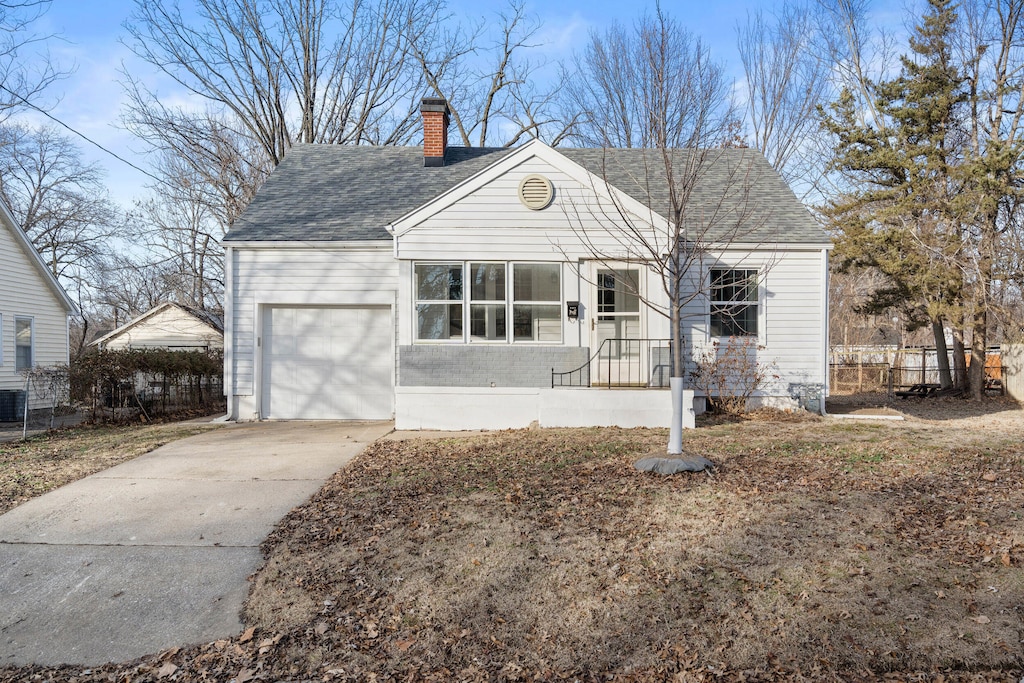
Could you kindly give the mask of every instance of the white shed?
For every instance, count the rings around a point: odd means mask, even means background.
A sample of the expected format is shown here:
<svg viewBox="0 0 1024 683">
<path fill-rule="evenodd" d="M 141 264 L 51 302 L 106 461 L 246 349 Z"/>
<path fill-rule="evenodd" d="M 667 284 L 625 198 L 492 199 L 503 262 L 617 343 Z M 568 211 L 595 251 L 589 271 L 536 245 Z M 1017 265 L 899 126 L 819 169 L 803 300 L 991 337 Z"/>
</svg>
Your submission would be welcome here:
<svg viewBox="0 0 1024 683">
<path fill-rule="evenodd" d="M 171 302 L 164 302 L 91 343 L 102 350 L 157 348 L 175 350 L 207 350 L 223 348 L 223 330 L 219 317 L 208 312 Z"/>
</svg>

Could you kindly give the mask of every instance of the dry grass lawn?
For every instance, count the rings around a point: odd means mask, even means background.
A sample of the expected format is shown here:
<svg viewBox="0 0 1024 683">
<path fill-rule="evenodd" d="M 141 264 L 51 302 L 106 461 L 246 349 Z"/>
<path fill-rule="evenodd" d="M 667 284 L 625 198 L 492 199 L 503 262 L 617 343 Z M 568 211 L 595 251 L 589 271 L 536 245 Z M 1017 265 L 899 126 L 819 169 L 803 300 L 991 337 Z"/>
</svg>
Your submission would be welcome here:
<svg viewBox="0 0 1024 683">
<path fill-rule="evenodd" d="M 129 664 L 92 669 L 0 670 L 0 680 L 106 681 L 297 680 L 407 681 L 560 680 L 1020 680 L 1024 658 L 1024 421 L 1017 405 L 995 402 L 965 418 L 957 401 L 944 418 L 933 414 L 895 422 L 772 417 L 704 426 L 686 435 L 686 449 L 719 463 L 715 473 L 664 477 L 636 472 L 634 460 L 662 449 L 666 436 L 661 430 L 522 430 L 446 439 L 381 440 L 334 478 L 308 504 L 291 512 L 265 544 L 266 564 L 255 576 L 245 618 L 250 628 L 237 638 L 167 652 Z"/>
<path fill-rule="evenodd" d="M 25 441 L 0 442 L 0 515 L 31 498 L 136 457 L 169 442 L 208 430 L 210 425 L 188 423 L 169 423 L 148 426 L 130 425 L 69 428 L 31 437 Z"/>
<path fill-rule="evenodd" d="M 588 676 L 701 669 L 802 672 L 806 673 L 1015 669 L 1024 663 L 1024 423 L 1019 420 L 988 431 L 919 424 L 806 420 L 780 423 L 754 421 L 706 427 L 687 435 L 687 450 L 710 457 L 721 466 L 715 474 L 666 478 L 637 473 L 631 465 L 640 456 L 663 447 L 664 433 L 615 429 L 516 431 L 463 440 L 379 442 L 352 467 L 338 474 L 310 504 L 292 514 L 266 544 L 268 564 L 256 577 L 246 619 L 264 631 L 305 629 L 309 633 L 287 654 L 297 671 L 377 672 L 444 671 Z"/>
</svg>

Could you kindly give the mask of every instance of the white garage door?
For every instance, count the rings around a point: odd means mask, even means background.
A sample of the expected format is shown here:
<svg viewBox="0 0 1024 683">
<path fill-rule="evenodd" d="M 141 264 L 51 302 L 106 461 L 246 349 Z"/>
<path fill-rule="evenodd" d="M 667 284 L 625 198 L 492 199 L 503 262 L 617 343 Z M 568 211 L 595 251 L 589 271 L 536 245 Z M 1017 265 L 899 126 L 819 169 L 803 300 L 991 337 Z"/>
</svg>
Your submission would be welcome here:
<svg viewBox="0 0 1024 683">
<path fill-rule="evenodd" d="M 389 308 L 313 307 L 269 307 L 264 311 L 263 334 L 262 393 L 262 417 L 275 419 L 391 419 L 393 415 L 393 366 L 391 313 Z"/>
</svg>

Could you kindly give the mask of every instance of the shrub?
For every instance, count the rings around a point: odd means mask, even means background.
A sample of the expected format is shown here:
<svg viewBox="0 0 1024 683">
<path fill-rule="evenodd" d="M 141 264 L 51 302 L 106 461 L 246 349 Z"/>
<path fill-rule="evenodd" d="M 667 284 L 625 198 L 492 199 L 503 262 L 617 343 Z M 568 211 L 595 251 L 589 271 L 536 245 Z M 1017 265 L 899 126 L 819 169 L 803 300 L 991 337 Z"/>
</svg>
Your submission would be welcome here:
<svg viewBox="0 0 1024 683">
<path fill-rule="evenodd" d="M 758 354 L 765 348 L 758 345 L 756 339 L 749 337 L 730 337 L 723 342 L 716 339 L 710 347 L 694 355 L 695 369 L 690 372 L 691 382 L 707 396 L 709 410 L 729 414 L 741 414 L 747 410 L 748 401 L 755 392 L 764 385 L 769 378 L 777 377 L 774 373 L 774 363 L 766 364 L 759 361 Z"/>
<path fill-rule="evenodd" d="M 93 419 L 126 419 L 141 415 L 145 420 L 157 415 L 197 410 L 211 410 L 223 403 L 222 386 L 223 354 L 222 350 L 200 351 L 157 349 L 125 349 L 100 352 L 84 356 L 72 362 L 70 375 L 72 399 L 90 409 Z"/>
</svg>

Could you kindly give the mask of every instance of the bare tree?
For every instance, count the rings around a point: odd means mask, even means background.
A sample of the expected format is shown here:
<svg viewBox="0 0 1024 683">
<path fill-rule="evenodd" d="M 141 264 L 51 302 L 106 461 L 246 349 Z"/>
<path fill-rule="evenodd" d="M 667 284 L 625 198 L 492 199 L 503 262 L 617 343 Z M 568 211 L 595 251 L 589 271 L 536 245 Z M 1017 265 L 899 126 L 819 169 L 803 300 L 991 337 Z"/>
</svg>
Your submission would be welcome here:
<svg viewBox="0 0 1024 683">
<path fill-rule="evenodd" d="M 96 275 L 101 265 L 110 255 L 122 225 L 115 205 L 108 197 L 99 166 L 82 162 L 80 151 L 70 139 L 47 127 L 36 128 L 7 124 L 0 127 L 0 144 L 5 152 L 0 159 L 0 195 L 7 203 L 51 271 L 59 280 L 78 307 L 82 317 L 75 323 L 78 333 L 73 356 L 80 354 L 90 329 L 91 301 L 95 293 Z"/>
<path fill-rule="evenodd" d="M 817 48 L 819 23 L 812 6 L 784 3 L 773 15 L 767 16 L 760 10 L 748 15 L 746 23 L 738 26 L 738 46 L 744 69 L 746 92 L 746 115 L 753 145 L 763 153 L 769 162 L 791 185 L 802 182 L 809 190 L 824 170 L 825 159 L 813 143 L 820 126 L 816 110 L 820 103 L 830 98 L 833 64 L 829 56 Z"/>
<path fill-rule="evenodd" d="M 272 165 L 277 165 L 293 142 L 396 144 L 411 139 L 418 121 L 416 104 L 424 86 L 418 65 L 409 58 L 409 39 L 439 19 L 440 0 L 354 0 L 345 3 L 332 0 L 198 0 L 198 19 L 186 17 L 177 4 L 155 0 L 136 0 L 135 11 L 126 26 L 132 51 L 213 108 L 218 115 L 228 114 L 240 132 L 256 141 Z M 128 75 L 132 110 L 142 122 L 163 117 L 158 97 Z"/>
<path fill-rule="evenodd" d="M 55 276 L 72 289 L 71 282 L 88 280 L 88 273 L 93 263 L 107 251 L 110 239 L 117 233 L 116 209 L 106 193 L 99 167 L 82 161 L 80 151 L 70 139 L 47 127 L 33 129 L 18 125 L 8 125 L 0 128 L 0 137 L 6 152 L 0 162 L 0 194 L 10 207 Z"/>
<path fill-rule="evenodd" d="M 1023 0 L 979 0 L 963 4 L 959 12 L 960 21 L 954 36 L 954 45 L 966 82 L 966 101 L 963 108 L 964 160 L 958 175 L 963 184 L 958 203 L 970 216 L 963 231 L 968 261 L 961 263 L 971 305 L 969 328 L 971 333 L 969 382 L 973 398 L 980 398 L 984 391 L 984 365 L 990 330 L 990 313 L 998 320 L 997 307 L 1007 284 L 1020 277 L 1021 246 L 1021 178 L 1024 173 L 1024 10 Z"/>
<path fill-rule="evenodd" d="M 223 250 L 220 243 L 226 232 L 229 218 L 226 212 L 233 207 L 225 207 L 219 196 L 210 197 L 210 186 L 202 174 L 198 173 L 188 161 L 174 154 L 165 154 L 160 169 L 164 182 L 151 198 L 138 202 L 131 218 L 139 233 L 141 245 L 145 246 L 150 270 L 158 272 L 167 292 L 166 297 L 198 309 L 222 310 L 223 301 Z"/>
<path fill-rule="evenodd" d="M 589 43 L 575 60 L 577 77 L 568 80 L 563 91 L 566 109 L 581 116 L 572 138 L 588 146 L 639 147 L 666 149 L 703 146 L 728 139 L 735 130 L 737 118 L 729 96 L 729 85 L 721 65 L 712 60 L 708 46 L 659 7 L 653 16 L 643 16 L 630 28 L 614 25 L 603 33 L 592 32 Z"/>
<path fill-rule="evenodd" d="M 819 10 L 814 13 L 818 26 L 816 31 L 817 43 L 815 51 L 826 58 L 832 69 L 833 86 L 836 91 L 846 89 L 852 93 L 863 113 L 864 123 L 873 123 L 878 117 L 875 98 L 871 90 L 871 84 L 885 77 L 897 62 L 897 42 L 893 31 L 885 26 L 872 25 L 869 20 L 870 0 L 817 0 Z"/>
<path fill-rule="evenodd" d="M 50 0 L 0 0 L 0 120 L 4 120 L 12 112 L 30 105 L 55 81 L 67 75 L 53 63 L 45 50 L 33 52 L 36 47 L 40 47 L 53 36 L 33 33 L 33 25 L 49 8 Z"/>
<path fill-rule="evenodd" d="M 541 61 L 531 61 L 527 55 L 541 44 L 537 37 L 541 25 L 537 19 L 528 15 L 522 0 L 511 0 L 505 9 L 497 12 L 494 21 L 482 20 L 474 26 L 436 24 L 414 35 L 409 47 L 422 70 L 427 88 L 435 95 L 447 99 L 453 123 L 464 146 L 486 146 L 495 142 L 506 147 L 514 145 L 524 138 L 542 138 L 556 146 L 573 128 L 574 119 L 564 120 L 558 107 L 557 97 L 567 78 L 564 74 L 542 88 L 536 85 L 537 72 L 547 66 Z"/>
<path fill-rule="evenodd" d="M 98 282 L 93 298 L 89 301 L 90 309 L 94 309 L 96 320 L 108 319 L 109 329 L 114 329 L 158 305 L 174 299 L 176 283 L 170 268 L 164 265 L 151 263 L 134 255 L 122 254 L 116 259 L 105 259 L 98 270 Z"/>
<path fill-rule="evenodd" d="M 706 266 L 711 250 L 751 238 L 762 225 L 748 195 L 758 178 L 750 159 L 754 152 L 721 149 L 733 140 L 736 120 L 722 68 L 711 60 L 707 48 L 659 7 L 654 15 L 643 15 L 630 30 L 615 26 L 602 35 L 596 32 L 577 63 L 582 75 L 565 94 L 582 115 L 579 138 L 605 148 L 600 162 L 605 187 L 594 189 L 612 198 L 613 209 L 604 211 L 594 226 L 590 205 L 578 209 L 574 222 L 585 250 L 610 266 L 623 262 L 640 265 L 657 278 L 665 299 L 646 295 L 639 286 L 631 285 L 634 294 L 653 310 L 669 318 L 672 347 L 672 381 L 674 412 L 668 452 L 675 455 L 682 451 L 682 389 L 684 374 L 684 308 L 716 288 L 748 293 L 757 282 L 710 283 Z M 629 198 L 640 199 L 646 210 L 638 211 Z M 632 151 L 617 148 L 643 147 Z"/>
</svg>

